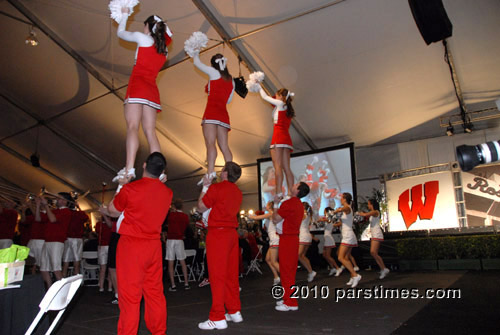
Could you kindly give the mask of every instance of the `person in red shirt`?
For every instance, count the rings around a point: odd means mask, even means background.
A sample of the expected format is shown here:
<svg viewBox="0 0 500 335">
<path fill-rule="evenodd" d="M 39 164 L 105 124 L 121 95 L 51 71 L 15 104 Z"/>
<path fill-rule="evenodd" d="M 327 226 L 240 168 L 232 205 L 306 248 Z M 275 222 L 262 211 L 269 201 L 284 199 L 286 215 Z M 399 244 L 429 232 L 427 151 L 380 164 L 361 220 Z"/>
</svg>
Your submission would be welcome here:
<svg viewBox="0 0 500 335">
<path fill-rule="evenodd" d="M 21 216 L 20 220 L 18 224 L 18 230 L 20 235 L 20 239 L 19 244 L 26 247 L 28 243 L 31 238 L 31 231 L 34 221 L 34 207 L 30 201 L 28 204 L 23 204 L 21 208 L 21 213 L 20 211 Z"/>
<path fill-rule="evenodd" d="M 48 219 L 47 215 L 45 211 L 41 212 L 41 199 L 36 196 L 35 201 L 34 220 L 31 229 L 30 239 L 27 246 L 30 248 L 29 255 L 35 259 L 35 265 L 32 270 L 32 273 L 35 274 L 37 269 L 36 268 L 40 268 L 41 264 L 42 253 L 43 247 L 45 243 L 45 232 L 47 224 Z"/>
<path fill-rule="evenodd" d="M 239 294 L 238 267 L 240 253 L 239 248 L 237 229 L 238 223 L 237 216 L 239 212 L 242 200 L 242 193 L 235 183 L 241 175 L 241 167 L 233 162 L 227 162 L 220 175 L 222 182 L 210 186 L 212 177 L 206 176 L 203 181 L 204 186 L 198 201 L 198 211 L 203 212 L 211 208 L 210 215 L 208 219 L 208 231 L 206 239 L 206 252 L 212 297 L 212 304 L 208 320 L 198 324 L 199 328 L 208 330 L 215 329 L 227 329 L 227 321 L 239 322 L 243 321 L 241 314 L 241 304 Z M 224 314 L 226 309 L 229 314 Z"/>
<path fill-rule="evenodd" d="M 15 234 L 15 230 L 17 223 L 18 215 L 17 211 L 13 209 L 14 202 L 6 201 L 4 203 L 0 202 L 0 249 L 9 248 L 13 243 L 13 239 Z"/>
<path fill-rule="evenodd" d="M 165 258 L 168 262 L 168 270 L 171 283 L 170 291 L 176 291 L 176 287 L 174 277 L 174 262 L 177 257 L 181 265 L 185 283 L 184 287 L 187 291 L 189 288 L 187 270 L 185 259 L 186 259 L 186 255 L 184 247 L 184 234 L 189 223 L 189 219 L 188 215 L 182 212 L 183 202 L 180 198 L 174 200 L 173 205 L 174 209 L 170 211 L 167 220 L 168 228 L 166 246 L 166 256 Z"/>
<path fill-rule="evenodd" d="M 58 194 L 62 197 L 57 199 L 57 209 L 51 209 L 48 205 L 47 199 L 43 196 L 40 197 L 41 206 L 46 210 L 48 219 L 45 231 L 45 243 L 42 249 L 40 271 L 43 278 L 48 288 L 52 285 L 52 279 L 49 272 L 54 272 L 57 281 L 58 280 L 62 279 L 62 259 L 64 247 L 64 241 L 66 240 L 68 228 L 71 220 L 72 212 L 68 207 L 68 201 L 73 200 L 68 192 L 61 192 Z M 37 212 L 35 220 L 41 221 L 40 210 L 40 206 L 37 206 Z"/>
<path fill-rule="evenodd" d="M 124 187 L 114 196 L 107 209 L 107 215 L 117 217 L 123 212 L 124 217 L 118 227 L 118 232 L 120 236 L 117 249 L 116 262 L 120 315 L 118 323 L 118 334 L 137 334 L 139 322 L 141 301 L 144 296 L 146 326 L 153 335 L 165 334 L 167 315 L 162 276 L 163 271 L 161 237 L 161 228 L 166 216 L 172 200 L 172 191 L 159 180 L 160 175 L 164 173 L 167 164 L 163 155 L 157 151 L 149 155 L 143 166 L 144 170 L 142 178 L 127 185 L 130 178 L 121 179 L 120 183 Z"/>
<path fill-rule="evenodd" d="M 74 274 L 80 273 L 80 263 L 82 259 L 84 226 L 89 221 L 89 217 L 84 211 L 76 210 L 74 202 L 70 204 L 70 208 L 72 211 L 72 215 L 67 234 L 67 238 L 64 243 L 63 260 L 63 277 L 66 277 L 70 263 L 73 262 L 74 270 Z"/>
<path fill-rule="evenodd" d="M 100 265 L 99 278 L 99 292 L 104 292 L 104 283 L 106 275 L 106 271 L 108 258 L 108 254 L 112 223 L 110 218 L 103 214 L 101 220 L 96 223 L 95 230 L 98 235 L 98 264 Z M 108 291 L 112 291 L 112 286 L 111 279 L 108 275 Z"/>
<path fill-rule="evenodd" d="M 295 184 L 292 188 L 292 197 L 278 205 L 280 200 L 278 196 L 275 196 L 274 204 L 275 210 L 273 213 L 273 220 L 277 225 L 277 232 L 280 238 L 279 249 L 279 263 L 280 267 L 281 283 L 284 289 L 284 295 L 283 300 L 278 301 L 275 310 L 282 311 L 298 310 L 298 302 L 296 298 L 291 298 L 291 286 L 295 285 L 295 279 L 298 262 L 299 236 L 300 227 L 304 213 L 304 208 L 300 199 L 308 195 L 309 191 L 309 186 L 303 182 Z"/>
</svg>

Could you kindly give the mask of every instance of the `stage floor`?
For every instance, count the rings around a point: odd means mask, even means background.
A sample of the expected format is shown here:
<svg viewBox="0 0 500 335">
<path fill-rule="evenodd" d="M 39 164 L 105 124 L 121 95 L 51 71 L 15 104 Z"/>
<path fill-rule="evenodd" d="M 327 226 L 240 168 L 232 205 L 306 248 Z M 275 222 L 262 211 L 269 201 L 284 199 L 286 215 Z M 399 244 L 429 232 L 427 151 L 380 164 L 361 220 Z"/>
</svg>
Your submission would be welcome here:
<svg viewBox="0 0 500 335">
<path fill-rule="evenodd" d="M 243 322 L 238 324 L 229 323 L 227 330 L 213 331 L 202 331 L 197 328 L 197 323 L 207 319 L 210 306 L 210 286 L 199 288 L 193 283 L 190 291 L 166 292 L 168 316 L 168 334 L 180 334 L 184 335 L 205 333 L 222 334 L 416 334 L 480 333 L 487 334 L 498 334 L 498 312 L 500 308 L 500 271 L 477 272 L 473 271 L 392 272 L 383 280 L 379 280 L 376 271 L 359 271 L 363 278 L 359 286 L 360 298 L 337 300 L 343 292 L 348 296 L 349 291 L 335 293 L 335 289 L 347 289 L 348 274 L 344 273 L 339 277 L 328 277 L 326 270 L 320 271 L 314 281 L 309 284 L 309 298 L 299 300 L 299 311 L 279 312 L 274 310 L 275 301 L 271 296 L 272 275 L 264 264 L 264 274 L 253 273 L 240 280 Z M 119 311 L 118 306 L 109 303 L 112 298 L 112 293 L 99 293 L 97 287 L 83 287 L 72 303 L 56 333 L 72 335 L 89 334 L 115 334 Z M 380 284 L 385 289 L 399 289 L 399 294 L 405 294 L 404 289 L 418 289 L 418 295 L 424 295 L 426 289 L 454 288 L 460 290 L 461 298 L 447 299 L 375 298 L 374 286 L 379 288 L 376 296 L 380 296 Z M 299 285 L 306 285 L 306 272 L 299 270 L 297 276 Z M 149 334 L 142 318 L 138 334 Z M 318 297 L 314 298 L 315 285 Z M 362 298 L 371 294 L 372 299 Z M 327 292 L 325 286 L 329 288 L 328 297 Z M 434 294 L 442 295 L 441 291 Z M 306 289 L 302 289 L 305 296 Z"/>
</svg>

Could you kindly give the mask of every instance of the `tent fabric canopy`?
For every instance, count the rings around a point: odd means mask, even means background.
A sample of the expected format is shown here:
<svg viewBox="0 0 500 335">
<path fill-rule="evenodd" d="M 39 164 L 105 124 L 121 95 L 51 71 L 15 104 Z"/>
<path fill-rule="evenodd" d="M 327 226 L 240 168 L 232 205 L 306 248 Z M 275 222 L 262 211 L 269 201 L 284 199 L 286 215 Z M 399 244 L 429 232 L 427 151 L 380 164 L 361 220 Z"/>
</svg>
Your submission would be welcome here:
<svg viewBox="0 0 500 335">
<path fill-rule="evenodd" d="M 308 0 L 233 0 L 153 0 L 141 2 L 129 20 L 127 29 L 141 31 L 143 20 L 153 13 L 166 20 L 174 35 L 167 62 L 157 79 L 163 109 L 157 119 L 157 132 L 163 152 L 168 162 L 168 184 L 181 198 L 196 199 L 199 189 L 194 185 L 205 171 L 205 147 L 200 125 L 206 102 L 205 85 L 208 79 L 195 68 L 183 49 L 184 41 L 195 31 L 202 31 L 210 38 L 208 48 L 200 57 L 208 65 L 211 56 L 218 52 L 228 58 L 228 69 L 234 77 L 239 74 L 238 57 L 243 60 L 241 70 L 246 79 L 251 71 L 260 70 L 266 74 L 265 88 L 271 92 L 284 86 L 296 93 L 294 103 L 296 114 L 291 133 L 296 153 L 348 142 L 364 147 L 382 143 L 401 142 L 444 135 L 444 129 L 439 127 L 439 116 L 457 114 L 459 106 L 441 43 L 426 45 L 417 28 L 407 1 L 387 0 Z M 123 99 L 134 60 L 135 44 L 119 40 L 116 35 L 117 25 L 109 16 L 108 1 L 56 0 L 8 0 L 0 2 L 2 57 L 0 64 L 0 104 L 2 119 L 0 126 L 1 183 L 36 193 L 43 184 L 53 192 L 72 190 L 91 191 L 84 208 L 96 208 L 101 199 L 102 181 L 109 182 L 125 161 L 125 121 L 123 115 Z M 453 25 L 453 36 L 447 40 L 453 57 L 464 101 L 469 111 L 495 107 L 495 102 L 500 96 L 500 19 L 500 3 L 495 0 L 444 0 L 443 4 Z M 239 184 L 245 194 L 254 194 L 257 190 L 257 171 L 253 166 L 257 158 L 267 157 L 272 130 L 271 109 L 256 93 L 249 93 L 245 99 L 235 96 L 228 107 L 232 126 L 229 143 L 236 162 L 247 167 Z M 140 168 L 149 150 L 143 134 L 135 168 Z M 37 47 L 24 44 L 32 25 L 39 43 Z M 498 127 L 495 119 L 475 124 L 476 129 Z M 37 150 L 42 168 L 34 168 L 28 158 Z M 223 156 L 219 153 L 216 164 L 223 165 Z M 104 197 L 109 201 L 113 192 L 108 192 Z"/>
</svg>

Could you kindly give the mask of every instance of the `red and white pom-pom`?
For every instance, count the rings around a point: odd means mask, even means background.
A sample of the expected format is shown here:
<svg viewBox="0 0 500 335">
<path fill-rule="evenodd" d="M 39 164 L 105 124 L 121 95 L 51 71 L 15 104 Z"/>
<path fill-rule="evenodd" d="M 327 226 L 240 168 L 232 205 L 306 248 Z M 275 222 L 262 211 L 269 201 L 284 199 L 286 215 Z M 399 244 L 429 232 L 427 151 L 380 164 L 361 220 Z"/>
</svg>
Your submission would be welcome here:
<svg viewBox="0 0 500 335">
<path fill-rule="evenodd" d="M 204 33 L 197 31 L 199 32 L 194 32 L 184 43 L 184 49 L 187 54 L 191 57 L 193 57 L 200 52 L 201 49 L 206 47 L 208 42 L 208 38 Z"/>
<path fill-rule="evenodd" d="M 259 71 L 255 72 L 254 72 L 249 75 L 249 79 L 246 83 L 247 89 L 251 92 L 259 92 L 261 88 L 260 83 L 264 80 L 265 76 L 263 72 Z"/>
<path fill-rule="evenodd" d="M 134 7 L 140 2 L 137 0 L 111 0 L 108 6 L 111 13 L 111 18 L 115 20 L 119 24 L 123 17 L 128 15 L 122 12 L 122 8 L 128 7 L 129 8 L 129 12 L 128 16 L 130 16 L 133 12 L 133 7 Z"/>
</svg>

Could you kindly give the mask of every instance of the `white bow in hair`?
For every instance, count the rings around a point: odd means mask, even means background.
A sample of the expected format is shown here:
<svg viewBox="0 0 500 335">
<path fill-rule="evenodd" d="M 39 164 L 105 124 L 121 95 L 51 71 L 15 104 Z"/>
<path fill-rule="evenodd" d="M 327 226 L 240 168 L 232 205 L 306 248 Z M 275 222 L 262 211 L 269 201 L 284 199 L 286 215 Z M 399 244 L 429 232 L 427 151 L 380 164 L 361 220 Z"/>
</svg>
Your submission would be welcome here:
<svg viewBox="0 0 500 335">
<path fill-rule="evenodd" d="M 286 96 L 286 100 L 287 99 L 290 97 L 294 97 L 295 93 L 294 93 L 290 91 L 289 90 Z"/>
<path fill-rule="evenodd" d="M 215 60 L 215 62 L 219 64 L 219 67 L 221 71 L 225 71 L 224 70 L 226 67 L 227 58 L 226 57 L 222 57 Z"/>
<path fill-rule="evenodd" d="M 159 17 L 155 15 L 154 16 L 154 20 L 156 21 L 154 25 L 153 24 L 152 32 L 155 33 L 156 31 L 157 23 L 161 23 L 162 21 L 163 20 Z"/>
</svg>

